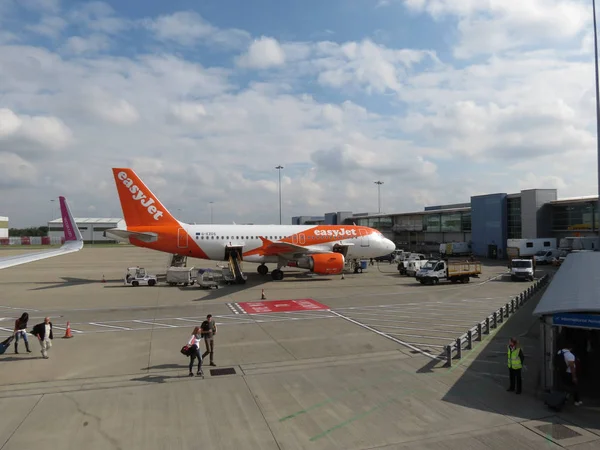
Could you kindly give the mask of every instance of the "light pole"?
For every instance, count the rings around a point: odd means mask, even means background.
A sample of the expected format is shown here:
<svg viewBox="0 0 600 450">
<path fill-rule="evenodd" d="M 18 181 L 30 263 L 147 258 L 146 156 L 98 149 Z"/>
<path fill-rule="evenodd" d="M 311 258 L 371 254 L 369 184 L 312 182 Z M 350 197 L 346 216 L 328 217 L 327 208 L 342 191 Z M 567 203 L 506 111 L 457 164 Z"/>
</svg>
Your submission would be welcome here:
<svg viewBox="0 0 600 450">
<path fill-rule="evenodd" d="M 50 202 L 51 202 L 52 214 L 51 220 L 54 220 L 55 212 L 54 205 L 55 199 L 51 199 Z"/>
<path fill-rule="evenodd" d="M 279 164 L 276 168 L 278 170 L 279 178 L 279 218 L 280 226 L 282 223 L 282 213 L 281 194 L 281 169 L 285 168 Z"/>
<path fill-rule="evenodd" d="M 210 224 L 213 224 L 213 206 L 212 206 L 214 202 L 212 201 L 209 202 L 210 214 Z"/>
<path fill-rule="evenodd" d="M 380 192 L 380 188 L 382 184 L 385 184 L 381 181 L 376 181 L 373 183 L 377 184 L 378 188 L 378 213 L 381 213 L 381 209 Z"/>
<path fill-rule="evenodd" d="M 600 90 L 599 83 L 598 52 L 597 31 L 596 8 L 596 4 L 595 0 L 592 0 L 593 14 L 594 42 L 595 79 L 596 107 L 596 116 L 597 128 L 596 132 L 597 136 L 597 160 L 598 192 L 599 193 L 597 210 L 600 211 Z M 600 225 L 597 229 L 600 237 Z"/>
</svg>

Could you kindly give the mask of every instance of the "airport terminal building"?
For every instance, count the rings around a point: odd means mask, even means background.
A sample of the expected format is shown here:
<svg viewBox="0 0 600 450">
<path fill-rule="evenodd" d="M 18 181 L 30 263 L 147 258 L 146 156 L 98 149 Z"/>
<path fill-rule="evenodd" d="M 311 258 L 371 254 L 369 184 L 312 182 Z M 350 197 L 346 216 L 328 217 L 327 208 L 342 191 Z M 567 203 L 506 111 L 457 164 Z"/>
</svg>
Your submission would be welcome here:
<svg viewBox="0 0 600 450">
<path fill-rule="evenodd" d="M 395 242 L 399 248 L 426 253 L 438 251 L 440 243 L 455 242 L 470 242 L 474 254 L 478 256 L 502 259 L 506 254 L 506 239 L 528 239 L 554 237 L 558 239 L 570 236 L 591 236 L 597 234 L 600 218 L 597 207 L 598 197 L 593 197 L 558 200 L 557 189 L 531 189 L 512 194 L 500 193 L 473 196 L 468 203 L 424 207 L 423 211 L 403 213 L 371 213 L 353 214 L 349 212 L 328 213 L 323 216 L 301 216 L 292 218 L 292 224 L 353 224 L 373 227 Z"/>
</svg>

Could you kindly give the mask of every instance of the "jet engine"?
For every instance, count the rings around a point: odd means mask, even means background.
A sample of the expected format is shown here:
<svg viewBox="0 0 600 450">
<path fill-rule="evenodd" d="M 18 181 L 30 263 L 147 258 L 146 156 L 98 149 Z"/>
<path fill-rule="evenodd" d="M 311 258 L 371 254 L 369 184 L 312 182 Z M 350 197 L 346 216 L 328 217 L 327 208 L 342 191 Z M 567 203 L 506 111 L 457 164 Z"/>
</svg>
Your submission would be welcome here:
<svg viewBox="0 0 600 450">
<path fill-rule="evenodd" d="M 317 274 L 324 275 L 334 275 L 339 274 L 344 270 L 345 260 L 343 255 L 339 253 L 324 253 L 322 254 L 315 254 L 303 257 L 297 260 L 297 267 L 307 269 Z"/>
</svg>

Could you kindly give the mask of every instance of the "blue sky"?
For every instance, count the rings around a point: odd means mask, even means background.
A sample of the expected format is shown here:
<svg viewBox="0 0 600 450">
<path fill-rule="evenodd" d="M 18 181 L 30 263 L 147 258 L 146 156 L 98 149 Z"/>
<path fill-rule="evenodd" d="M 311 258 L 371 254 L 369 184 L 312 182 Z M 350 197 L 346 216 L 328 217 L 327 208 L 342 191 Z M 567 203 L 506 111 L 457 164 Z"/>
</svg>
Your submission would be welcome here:
<svg viewBox="0 0 600 450">
<path fill-rule="evenodd" d="M 283 164 L 284 221 L 295 215 L 314 215 L 336 210 L 375 211 L 377 206 L 376 180 L 383 180 L 382 205 L 387 212 L 421 210 L 425 205 L 468 201 L 470 195 L 534 188 L 557 188 L 561 197 L 596 193 L 595 150 L 591 13 L 587 0 L 489 0 L 337 0 L 296 2 L 267 0 L 86 2 L 61 0 L 0 0 L 0 205 L 0 215 L 8 215 L 14 227 L 46 222 L 51 198 L 67 195 L 78 217 L 120 215 L 110 167 L 132 166 L 171 210 L 184 210 L 184 221 L 208 221 L 208 201 L 214 201 L 215 221 L 269 223 L 278 220 L 276 164 Z"/>
</svg>

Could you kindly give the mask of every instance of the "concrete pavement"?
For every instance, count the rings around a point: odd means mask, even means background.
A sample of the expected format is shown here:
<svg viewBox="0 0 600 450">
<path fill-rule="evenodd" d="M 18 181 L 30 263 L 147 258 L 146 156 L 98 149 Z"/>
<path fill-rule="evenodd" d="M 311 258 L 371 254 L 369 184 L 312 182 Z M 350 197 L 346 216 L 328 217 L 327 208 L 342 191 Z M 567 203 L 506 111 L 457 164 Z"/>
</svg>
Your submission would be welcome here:
<svg viewBox="0 0 600 450">
<path fill-rule="evenodd" d="M 525 307 L 451 369 L 441 368 L 442 361 L 427 356 L 456 331 L 475 322 L 523 289 L 526 283 L 501 282 L 502 266 L 487 266 L 480 282 L 467 285 L 423 286 L 397 274 L 394 266 L 369 267 L 367 273 L 330 278 L 309 278 L 298 273 L 278 282 L 262 279 L 248 268 L 249 284 L 209 292 L 191 288 L 131 288 L 120 286 L 124 267 L 140 264 L 157 273 L 164 273 L 166 256 L 159 253 L 127 247 L 84 250 L 76 255 L 0 271 L 0 327 L 10 329 L 13 319 L 26 309 L 33 318 L 30 327 L 48 313 L 59 327 L 70 321 L 78 332 L 73 339 L 61 339 L 57 332 L 50 360 L 41 360 L 36 342 L 31 355 L 12 355 L 12 348 L 0 358 L 0 410 L 9 412 L 0 423 L 0 450 L 34 448 L 42 442 L 51 448 L 146 449 L 198 448 L 217 449 L 259 448 L 270 449 L 360 449 L 387 448 L 436 449 L 575 448 L 600 444 L 600 430 L 583 410 L 554 416 L 534 396 L 533 380 L 526 378 L 526 394 L 519 397 L 505 393 L 502 358 L 506 336 L 528 327 Z M 234 375 L 213 375 L 205 366 L 206 379 L 187 378 L 187 359 L 178 352 L 192 329 L 208 313 L 218 316 L 219 330 L 216 339 L 216 369 L 232 368 Z M 281 314 L 235 315 L 226 304 L 258 300 L 263 287 L 269 300 L 311 298 L 328 306 L 332 311 Z M 566 434 L 560 424 L 579 435 L 560 439 L 551 436 Z M 418 343 L 417 351 L 397 341 Z M 214 263 L 197 262 L 204 267 L 214 267 Z M 100 283 L 103 273 L 108 282 Z"/>
</svg>

